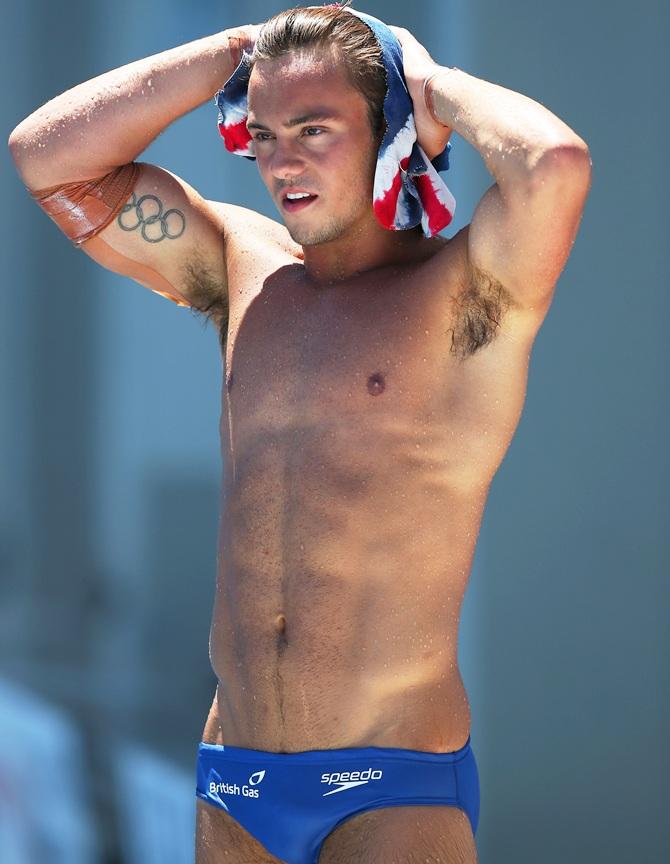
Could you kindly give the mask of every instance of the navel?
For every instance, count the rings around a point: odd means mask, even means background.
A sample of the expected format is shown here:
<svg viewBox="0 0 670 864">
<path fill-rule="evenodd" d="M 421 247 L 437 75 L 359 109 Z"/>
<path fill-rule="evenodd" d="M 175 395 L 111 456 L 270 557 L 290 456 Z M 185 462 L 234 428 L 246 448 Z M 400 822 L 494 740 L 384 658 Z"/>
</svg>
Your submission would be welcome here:
<svg viewBox="0 0 670 864">
<path fill-rule="evenodd" d="M 275 617 L 276 646 L 279 656 L 283 655 L 288 646 L 288 639 L 286 631 L 286 618 L 284 614 L 280 614 Z"/>
<path fill-rule="evenodd" d="M 367 384 L 367 390 L 372 395 L 380 395 L 385 389 L 385 380 L 383 374 L 380 372 L 375 372 L 368 377 Z"/>
</svg>

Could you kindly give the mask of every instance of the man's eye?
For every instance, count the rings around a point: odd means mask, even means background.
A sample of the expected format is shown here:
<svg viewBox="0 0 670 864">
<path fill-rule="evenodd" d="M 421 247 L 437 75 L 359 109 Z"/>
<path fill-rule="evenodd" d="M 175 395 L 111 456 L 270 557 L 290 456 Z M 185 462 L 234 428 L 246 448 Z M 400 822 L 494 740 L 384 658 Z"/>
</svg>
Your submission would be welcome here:
<svg viewBox="0 0 670 864">
<path fill-rule="evenodd" d="M 253 136 L 253 140 L 262 141 L 266 140 L 272 137 L 269 133 L 258 132 Z M 315 132 L 320 134 L 324 131 L 318 127 L 305 127 L 305 134 L 312 132 Z M 319 137 L 317 133 L 317 135 L 308 135 L 308 137 Z"/>
</svg>

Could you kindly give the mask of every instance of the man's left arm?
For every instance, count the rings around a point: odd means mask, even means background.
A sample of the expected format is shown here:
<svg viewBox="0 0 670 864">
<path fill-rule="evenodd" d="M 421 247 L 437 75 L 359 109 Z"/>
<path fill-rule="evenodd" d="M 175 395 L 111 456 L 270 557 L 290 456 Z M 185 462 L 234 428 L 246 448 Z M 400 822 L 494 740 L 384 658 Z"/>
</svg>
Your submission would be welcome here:
<svg viewBox="0 0 670 864">
<path fill-rule="evenodd" d="M 432 159 L 444 146 L 453 129 L 477 149 L 496 182 L 484 193 L 474 212 L 468 232 L 468 258 L 471 278 L 476 282 L 487 277 L 501 283 L 518 307 L 546 311 L 556 283 L 571 251 L 591 184 L 591 161 L 588 146 L 572 129 L 542 105 L 521 94 L 473 76 L 457 68 L 439 66 L 406 29 L 394 28 L 403 48 L 405 76 L 412 99 L 419 143 Z"/>
</svg>

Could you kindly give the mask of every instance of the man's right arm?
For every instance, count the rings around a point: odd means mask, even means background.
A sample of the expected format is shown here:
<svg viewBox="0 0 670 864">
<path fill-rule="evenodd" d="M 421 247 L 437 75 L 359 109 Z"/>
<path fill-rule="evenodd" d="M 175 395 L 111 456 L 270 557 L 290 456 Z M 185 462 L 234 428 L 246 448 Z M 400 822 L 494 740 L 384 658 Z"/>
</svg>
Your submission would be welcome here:
<svg viewBox="0 0 670 864">
<path fill-rule="evenodd" d="M 201 197 L 188 183 L 165 169 L 136 159 L 171 122 L 210 99 L 237 67 L 243 47 L 250 47 L 258 29 L 255 24 L 218 33 L 134 62 L 86 81 L 54 98 L 22 121 L 10 134 L 9 145 L 16 167 L 29 192 L 77 247 L 104 266 L 184 305 L 200 309 L 227 311 L 225 236 L 221 207 Z"/>
</svg>

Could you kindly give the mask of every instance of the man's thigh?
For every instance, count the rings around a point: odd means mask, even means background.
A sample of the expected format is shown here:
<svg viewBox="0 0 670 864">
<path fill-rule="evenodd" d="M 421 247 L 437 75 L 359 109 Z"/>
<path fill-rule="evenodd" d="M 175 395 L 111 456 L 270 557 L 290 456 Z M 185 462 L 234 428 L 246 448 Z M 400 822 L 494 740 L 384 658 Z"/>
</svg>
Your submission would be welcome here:
<svg viewBox="0 0 670 864">
<path fill-rule="evenodd" d="M 377 809 L 358 814 L 341 825 L 327 837 L 322 846 L 318 864 L 425 864 L 477 864 L 478 857 L 469 819 L 462 809 L 450 806 L 405 806 Z M 233 818 L 224 811 L 196 798 L 196 845 L 195 864 L 283 864 L 282 860 L 274 856 Z"/>
<path fill-rule="evenodd" d="M 232 817 L 223 810 L 196 798 L 195 864 L 283 864 L 280 859 L 276 858 Z"/>
<path fill-rule="evenodd" d="M 478 860 L 475 842 L 469 818 L 462 809 L 452 806 L 401 806 L 371 810 L 358 814 L 345 822 L 327 837 L 322 846 L 318 864 L 421 864 L 477 864 Z"/>
</svg>

